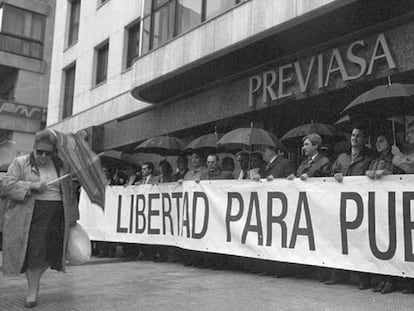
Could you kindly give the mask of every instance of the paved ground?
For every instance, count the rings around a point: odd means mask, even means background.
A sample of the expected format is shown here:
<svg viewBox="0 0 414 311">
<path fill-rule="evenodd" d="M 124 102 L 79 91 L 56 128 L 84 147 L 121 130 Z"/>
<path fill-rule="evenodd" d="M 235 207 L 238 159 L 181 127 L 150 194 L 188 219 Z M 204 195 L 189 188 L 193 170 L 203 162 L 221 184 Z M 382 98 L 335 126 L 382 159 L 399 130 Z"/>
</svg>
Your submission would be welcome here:
<svg viewBox="0 0 414 311">
<path fill-rule="evenodd" d="M 98 311 L 163 310 L 275 310 L 413 310 L 414 302 L 414 295 L 405 295 L 399 292 L 386 295 L 376 294 L 369 291 L 359 291 L 355 286 L 347 285 L 328 286 L 313 280 L 265 277 L 233 271 L 216 271 L 185 267 L 179 264 L 145 262 L 137 261 L 129 262 L 117 260 L 94 260 L 91 264 L 69 267 L 66 274 L 50 271 L 46 272 L 41 282 L 41 290 L 38 307 L 34 310 L 61 311 Z M 23 306 L 26 288 L 26 282 L 24 277 L 7 278 L 0 276 L 0 311 L 26 310 Z"/>
</svg>

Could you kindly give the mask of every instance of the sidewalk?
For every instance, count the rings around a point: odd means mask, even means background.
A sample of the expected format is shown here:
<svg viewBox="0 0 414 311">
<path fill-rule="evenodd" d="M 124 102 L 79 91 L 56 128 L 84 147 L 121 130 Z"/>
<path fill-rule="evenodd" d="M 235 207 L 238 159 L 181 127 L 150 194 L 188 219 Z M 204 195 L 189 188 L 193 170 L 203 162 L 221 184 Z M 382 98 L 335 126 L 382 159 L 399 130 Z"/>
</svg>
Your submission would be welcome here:
<svg viewBox="0 0 414 311">
<path fill-rule="evenodd" d="M 119 252 L 117 250 L 117 255 L 116 257 L 108 258 L 110 257 L 99 258 L 95 256 L 91 256 L 90 260 L 86 263 L 84 265 L 102 264 L 106 263 L 125 262 L 130 260 L 127 258 L 121 257 Z M 0 271 L 2 271 L 3 262 L 1 261 L 3 260 L 2 251 L 0 251 Z M 68 266 L 71 266 L 71 264 L 68 264 Z"/>
<path fill-rule="evenodd" d="M 292 311 L 369 310 L 383 311 L 388 310 L 412 310 L 414 296 L 397 292 L 387 295 L 376 294 L 369 290 L 361 291 L 352 285 L 327 286 L 317 281 L 305 279 L 264 277 L 235 271 L 216 271 L 183 266 L 179 264 L 165 263 L 156 263 L 149 261 L 133 261 L 125 262 L 116 261 L 107 263 L 68 267 L 66 274 L 47 271 L 42 279 L 37 311 L 130 311 L 139 310 L 164 311 L 168 310 L 195 311 L 229 311 L 236 310 L 241 311 L 264 310 Z M 0 277 L 0 311 L 26 310 L 23 305 L 27 286 L 24 275 L 13 278 Z"/>
</svg>

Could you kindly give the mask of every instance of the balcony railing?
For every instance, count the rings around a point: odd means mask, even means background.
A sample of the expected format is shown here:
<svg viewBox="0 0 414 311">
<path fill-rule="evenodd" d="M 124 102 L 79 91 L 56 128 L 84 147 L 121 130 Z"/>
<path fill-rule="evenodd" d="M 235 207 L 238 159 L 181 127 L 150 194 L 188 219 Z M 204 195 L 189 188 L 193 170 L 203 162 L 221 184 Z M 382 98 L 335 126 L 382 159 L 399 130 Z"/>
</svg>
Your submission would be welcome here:
<svg viewBox="0 0 414 311">
<path fill-rule="evenodd" d="M 38 59 L 42 59 L 43 49 L 43 43 L 39 41 L 28 38 L 20 37 L 18 36 L 0 32 L 0 51 L 2 51 L 20 55 L 32 58 Z"/>
</svg>

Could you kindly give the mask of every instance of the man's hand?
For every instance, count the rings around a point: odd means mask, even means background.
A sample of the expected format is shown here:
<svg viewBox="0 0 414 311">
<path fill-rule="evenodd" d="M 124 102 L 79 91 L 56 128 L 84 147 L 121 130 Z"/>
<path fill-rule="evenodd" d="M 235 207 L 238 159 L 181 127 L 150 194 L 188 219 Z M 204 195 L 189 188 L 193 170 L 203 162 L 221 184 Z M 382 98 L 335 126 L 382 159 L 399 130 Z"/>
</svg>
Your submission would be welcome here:
<svg viewBox="0 0 414 311">
<path fill-rule="evenodd" d="M 295 176 L 294 174 L 290 174 L 287 178 L 289 180 L 294 180 Z"/>
<path fill-rule="evenodd" d="M 274 176 L 273 175 L 269 175 L 267 178 L 267 181 L 273 181 L 274 180 Z"/>
<path fill-rule="evenodd" d="M 370 178 L 373 179 L 375 179 L 375 176 L 374 171 L 370 170 L 368 171 L 366 171 L 365 175 Z"/>
<path fill-rule="evenodd" d="M 342 182 L 343 180 L 343 174 L 341 173 L 336 173 L 335 172 L 334 177 L 337 182 Z"/>
<path fill-rule="evenodd" d="M 395 145 L 392 145 L 391 149 L 391 153 L 394 155 L 399 154 L 397 153 L 401 153 L 400 149 Z"/>
<path fill-rule="evenodd" d="M 384 170 L 376 170 L 374 173 L 375 179 L 380 179 L 384 174 Z"/>
<path fill-rule="evenodd" d="M 307 175 L 309 174 L 305 173 L 301 175 L 300 178 L 303 182 L 304 181 L 307 180 L 309 176 Z"/>
</svg>

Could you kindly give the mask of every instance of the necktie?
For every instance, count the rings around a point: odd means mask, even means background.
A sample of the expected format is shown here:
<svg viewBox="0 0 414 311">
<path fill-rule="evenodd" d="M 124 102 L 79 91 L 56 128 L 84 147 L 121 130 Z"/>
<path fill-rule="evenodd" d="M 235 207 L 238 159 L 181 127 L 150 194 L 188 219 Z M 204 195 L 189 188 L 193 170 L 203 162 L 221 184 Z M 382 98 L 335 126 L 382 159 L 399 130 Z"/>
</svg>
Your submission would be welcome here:
<svg viewBox="0 0 414 311">
<path fill-rule="evenodd" d="M 242 179 L 247 179 L 247 172 L 243 170 L 243 175 Z"/>
</svg>

